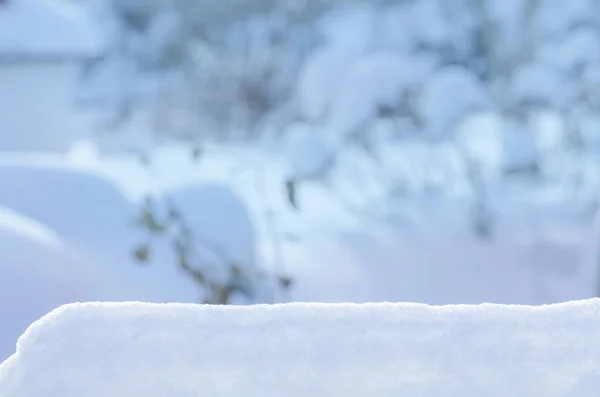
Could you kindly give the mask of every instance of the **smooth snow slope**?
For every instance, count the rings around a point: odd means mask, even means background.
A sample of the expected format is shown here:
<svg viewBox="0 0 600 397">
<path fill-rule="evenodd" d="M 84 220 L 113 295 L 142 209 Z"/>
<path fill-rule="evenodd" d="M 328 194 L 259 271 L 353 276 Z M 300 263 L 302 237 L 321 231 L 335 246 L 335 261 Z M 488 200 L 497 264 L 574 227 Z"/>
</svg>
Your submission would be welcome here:
<svg viewBox="0 0 600 397">
<path fill-rule="evenodd" d="M 600 299 L 538 307 L 489 305 L 436 307 L 419 304 L 292 304 L 268 306 L 224 307 L 172 304 L 72 304 L 58 309 L 31 326 L 18 343 L 18 353 L 0 366 L 0 394 L 4 397 L 104 397 L 109 396 L 180 397 L 213 396 L 275 397 L 338 396 L 350 397 L 449 396 L 463 397 L 498 396 L 548 397 L 559 396 L 596 397 L 600 386 L 600 345 L 597 340 L 597 331 L 600 327 Z"/>
</svg>

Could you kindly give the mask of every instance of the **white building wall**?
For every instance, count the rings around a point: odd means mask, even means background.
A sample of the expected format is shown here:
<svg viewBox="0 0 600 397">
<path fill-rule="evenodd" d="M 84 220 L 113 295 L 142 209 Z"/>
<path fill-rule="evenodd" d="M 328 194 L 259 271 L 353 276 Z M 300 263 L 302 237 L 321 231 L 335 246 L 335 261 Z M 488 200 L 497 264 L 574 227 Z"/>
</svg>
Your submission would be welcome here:
<svg viewBox="0 0 600 397">
<path fill-rule="evenodd" d="M 73 91 L 76 83 L 75 75 L 77 65 L 73 62 L 39 62 L 31 61 L 22 63 L 17 62 L 0 63 L 0 152 L 11 151 L 30 151 L 59 152 L 65 151 L 74 140 L 85 135 L 75 119 Z"/>
</svg>

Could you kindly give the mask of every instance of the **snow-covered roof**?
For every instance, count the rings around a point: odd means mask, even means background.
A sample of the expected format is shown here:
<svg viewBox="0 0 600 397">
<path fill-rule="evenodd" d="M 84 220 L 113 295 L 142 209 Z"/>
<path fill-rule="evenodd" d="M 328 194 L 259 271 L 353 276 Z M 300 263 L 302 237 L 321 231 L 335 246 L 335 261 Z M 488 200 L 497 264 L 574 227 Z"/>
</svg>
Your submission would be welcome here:
<svg viewBox="0 0 600 397">
<path fill-rule="evenodd" d="M 101 40 L 83 14 L 75 7 L 58 0 L 5 0 L 0 3 L 0 58 L 10 59 L 33 58 L 74 58 L 94 56 L 98 54 L 101 48 Z"/>
</svg>

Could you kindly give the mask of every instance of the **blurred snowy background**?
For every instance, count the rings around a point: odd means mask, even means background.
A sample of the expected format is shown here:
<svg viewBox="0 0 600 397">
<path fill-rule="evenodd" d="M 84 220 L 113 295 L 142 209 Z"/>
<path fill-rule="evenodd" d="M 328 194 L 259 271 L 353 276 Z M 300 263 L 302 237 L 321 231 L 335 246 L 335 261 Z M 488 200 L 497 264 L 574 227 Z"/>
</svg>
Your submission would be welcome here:
<svg viewBox="0 0 600 397">
<path fill-rule="evenodd" d="M 412 301 L 436 304 L 481 302 L 543 304 L 599 295 L 600 101 L 600 1 L 596 0 L 51 0 L 0 0 L 0 361 L 13 352 L 15 340 L 30 323 L 60 304 L 76 301 L 105 300 L 177 301 L 228 304 L 300 301 Z"/>
</svg>

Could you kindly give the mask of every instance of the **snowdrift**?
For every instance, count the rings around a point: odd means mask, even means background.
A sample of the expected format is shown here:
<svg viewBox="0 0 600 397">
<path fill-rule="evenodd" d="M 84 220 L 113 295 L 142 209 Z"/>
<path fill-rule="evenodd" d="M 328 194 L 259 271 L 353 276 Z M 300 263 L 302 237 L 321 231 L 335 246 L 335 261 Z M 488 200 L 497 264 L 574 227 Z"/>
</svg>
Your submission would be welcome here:
<svg viewBox="0 0 600 397">
<path fill-rule="evenodd" d="M 18 342 L 17 353 L 0 366 L 0 394 L 5 397 L 59 396 L 63 397 L 138 396 L 150 397 L 169 396 L 187 397 L 196 396 L 342 396 L 346 397 L 451 396 L 540 396 L 596 396 L 600 386 L 600 348 L 595 333 L 600 326 L 600 300 L 587 300 L 539 307 L 492 305 L 429 306 L 421 304 L 298 304 L 221 307 L 178 304 L 106 303 L 71 304 L 56 310 L 32 325 Z"/>
</svg>

